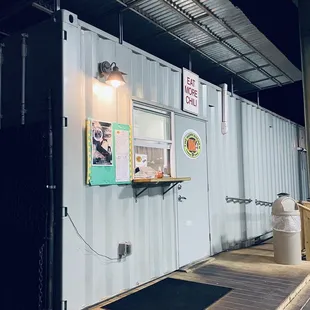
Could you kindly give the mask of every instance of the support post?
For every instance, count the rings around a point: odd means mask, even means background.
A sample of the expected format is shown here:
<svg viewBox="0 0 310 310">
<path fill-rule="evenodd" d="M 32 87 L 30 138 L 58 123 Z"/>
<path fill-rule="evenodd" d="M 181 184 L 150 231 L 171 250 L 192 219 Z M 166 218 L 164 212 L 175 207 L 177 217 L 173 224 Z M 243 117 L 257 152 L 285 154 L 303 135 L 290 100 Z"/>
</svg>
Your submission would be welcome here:
<svg viewBox="0 0 310 310">
<path fill-rule="evenodd" d="M 21 95 L 21 124 L 25 126 L 26 108 L 25 96 L 26 88 L 25 90 L 26 82 L 26 66 L 27 48 L 27 44 L 26 39 L 28 38 L 28 34 L 24 33 L 23 32 L 22 36 L 21 57 L 22 55 L 22 76 Z"/>
<path fill-rule="evenodd" d="M 301 162 L 302 158 L 302 150 L 299 149 L 299 148 L 297 149 L 298 167 L 298 171 L 299 189 L 299 199 L 301 200 L 307 197 L 303 197 L 303 185 L 302 170 L 302 166 Z M 300 144 L 300 129 L 298 125 L 296 128 L 296 134 L 298 146 L 299 147 L 300 147 L 299 142 Z"/>
<path fill-rule="evenodd" d="M 231 79 L 231 97 L 234 97 L 234 81 L 232 76 Z"/>
<path fill-rule="evenodd" d="M 3 52 L 4 44 L 0 43 L 0 130 L 2 126 L 2 72 L 3 56 Z"/>
<path fill-rule="evenodd" d="M 188 67 L 191 72 L 192 70 L 192 55 L 190 50 L 188 57 L 188 62 L 189 60 Z"/>
<path fill-rule="evenodd" d="M 119 14 L 119 43 L 122 44 L 123 44 L 123 35 L 124 31 L 123 27 L 124 29 L 123 24 L 123 13 L 124 15 L 123 11 L 120 11 Z"/>
<path fill-rule="evenodd" d="M 60 0 L 54 0 L 54 12 L 56 12 L 60 10 L 61 9 L 60 4 Z"/>
<path fill-rule="evenodd" d="M 258 90 L 257 95 L 257 108 L 261 107 L 260 106 L 260 95 Z"/>
<path fill-rule="evenodd" d="M 55 193 L 56 187 L 54 183 L 54 149 L 53 126 L 53 121 L 52 117 L 53 113 L 52 108 L 52 93 L 50 89 L 48 96 L 48 142 L 49 148 L 48 153 L 48 157 L 49 167 L 48 165 L 49 173 L 49 184 L 47 185 L 47 189 L 49 193 L 49 213 L 48 236 L 48 265 L 47 302 L 47 310 L 53 310 L 54 279 L 54 246 L 55 214 Z"/>
<path fill-rule="evenodd" d="M 303 83 L 304 105 L 305 122 L 306 132 L 306 149 L 310 151 L 310 20 L 309 16 L 310 12 L 310 0 L 298 0 L 299 20 L 300 35 L 301 51 L 302 69 L 303 77 Z M 310 180 L 310 152 L 307 152 L 307 162 L 308 180 Z"/>
</svg>

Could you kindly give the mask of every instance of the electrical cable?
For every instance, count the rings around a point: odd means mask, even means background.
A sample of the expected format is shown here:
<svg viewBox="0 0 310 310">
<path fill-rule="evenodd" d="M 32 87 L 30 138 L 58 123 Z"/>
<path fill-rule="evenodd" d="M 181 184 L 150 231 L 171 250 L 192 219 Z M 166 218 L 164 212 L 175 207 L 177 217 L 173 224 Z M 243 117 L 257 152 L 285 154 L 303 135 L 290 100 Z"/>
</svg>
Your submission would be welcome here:
<svg viewBox="0 0 310 310">
<path fill-rule="evenodd" d="M 114 261 L 119 261 L 119 258 L 112 258 L 106 255 L 102 254 L 101 254 L 94 249 L 82 236 L 79 232 L 76 226 L 69 213 L 67 213 L 67 216 L 79 238 L 89 247 L 89 249 L 97 255 L 101 257 L 103 257 L 109 260 Z"/>
</svg>

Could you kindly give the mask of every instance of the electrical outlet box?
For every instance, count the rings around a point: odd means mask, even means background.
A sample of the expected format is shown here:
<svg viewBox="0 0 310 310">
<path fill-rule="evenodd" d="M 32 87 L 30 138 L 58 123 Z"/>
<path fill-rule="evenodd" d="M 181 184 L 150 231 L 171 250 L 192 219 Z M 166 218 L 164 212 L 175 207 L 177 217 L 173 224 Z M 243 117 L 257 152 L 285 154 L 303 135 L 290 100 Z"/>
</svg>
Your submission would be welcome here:
<svg viewBox="0 0 310 310">
<path fill-rule="evenodd" d="M 132 254 L 132 246 L 130 242 L 122 242 L 124 243 L 119 243 L 118 248 L 118 256 L 120 259 L 128 256 Z"/>
</svg>

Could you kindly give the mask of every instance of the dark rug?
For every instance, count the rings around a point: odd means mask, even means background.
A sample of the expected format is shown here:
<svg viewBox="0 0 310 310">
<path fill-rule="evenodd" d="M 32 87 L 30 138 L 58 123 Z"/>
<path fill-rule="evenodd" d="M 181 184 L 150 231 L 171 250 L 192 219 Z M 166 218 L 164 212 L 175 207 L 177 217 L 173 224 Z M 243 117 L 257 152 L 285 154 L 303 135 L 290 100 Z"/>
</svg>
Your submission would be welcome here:
<svg viewBox="0 0 310 310">
<path fill-rule="evenodd" d="M 101 309 L 112 310 L 150 310 L 154 309 L 169 310 L 177 310 L 181 309 L 194 310 L 204 310 L 225 295 L 232 289 L 228 288 L 210 285 L 193 282 L 167 278 L 155 284 L 105 306 Z"/>
</svg>

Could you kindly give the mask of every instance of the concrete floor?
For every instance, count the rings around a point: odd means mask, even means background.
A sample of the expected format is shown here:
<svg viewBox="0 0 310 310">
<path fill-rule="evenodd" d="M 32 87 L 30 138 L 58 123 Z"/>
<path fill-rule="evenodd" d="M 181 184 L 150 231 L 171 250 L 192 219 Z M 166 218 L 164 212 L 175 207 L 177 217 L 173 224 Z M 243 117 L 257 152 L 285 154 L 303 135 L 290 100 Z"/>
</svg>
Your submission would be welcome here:
<svg viewBox="0 0 310 310">
<path fill-rule="evenodd" d="M 229 309 L 248 310 L 259 309 L 264 310 L 271 309 L 286 309 L 291 310 L 310 309 L 310 305 L 306 305 L 307 300 L 310 296 L 310 262 L 303 261 L 300 265 L 294 266 L 287 266 L 275 264 L 273 260 L 273 247 L 272 242 L 267 242 L 259 246 L 228 252 L 221 253 L 205 263 L 196 266 L 192 266 L 184 272 L 177 271 L 167 276 L 173 278 L 196 282 L 228 287 L 233 290 L 210 307 L 211 310 L 222 309 Z M 158 281 L 151 282 L 108 300 L 105 301 L 95 307 L 87 308 L 93 310 L 101 310 L 103 306 L 126 296 L 144 288 Z"/>
</svg>

